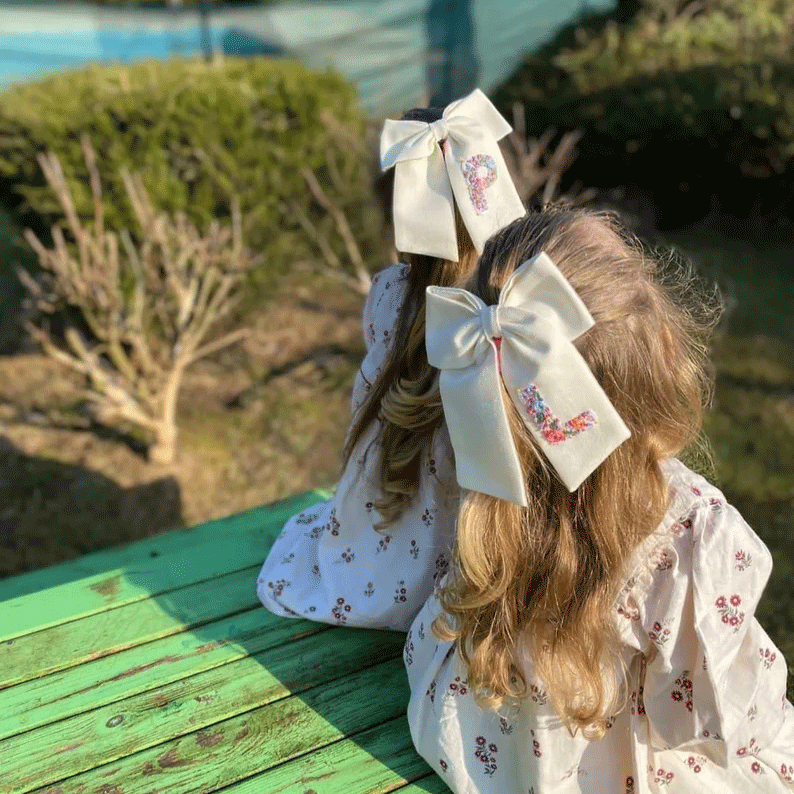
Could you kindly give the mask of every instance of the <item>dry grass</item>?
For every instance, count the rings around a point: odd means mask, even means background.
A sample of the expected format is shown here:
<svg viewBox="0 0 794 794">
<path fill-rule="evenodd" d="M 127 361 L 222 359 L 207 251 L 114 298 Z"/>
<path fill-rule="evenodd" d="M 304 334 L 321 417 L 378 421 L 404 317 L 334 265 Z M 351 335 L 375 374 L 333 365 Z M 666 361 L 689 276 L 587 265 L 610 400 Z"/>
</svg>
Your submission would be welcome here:
<svg viewBox="0 0 794 794">
<path fill-rule="evenodd" d="M 148 463 L 136 438 L 98 429 L 80 409 L 78 381 L 43 355 L 31 354 L 0 358 L 0 485 L 3 496 L 0 512 L 0 577 L 63 561 L 103 547 L 227 515 L 321 485 L 334 484 L 338 474 L 339 453 L 349 417 L 349 390 L 363 350 L 360 327 L 361 298 L 331 282 L 310 289 L 296 280 L 256 318 L 254 332 L 242 348 L 199 365 L 187 376 L 180 406 L 183 433 L 176 461 L 166 466 Z"/>
</svg>

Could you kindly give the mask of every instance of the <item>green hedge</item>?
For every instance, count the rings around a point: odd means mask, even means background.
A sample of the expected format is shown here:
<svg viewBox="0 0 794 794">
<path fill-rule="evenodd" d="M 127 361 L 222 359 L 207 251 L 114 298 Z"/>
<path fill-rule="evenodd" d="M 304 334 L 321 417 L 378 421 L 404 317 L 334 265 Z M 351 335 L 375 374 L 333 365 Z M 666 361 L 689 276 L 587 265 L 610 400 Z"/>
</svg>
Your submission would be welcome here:
<svg viewBox="0 0 794 794">
<path fill-rule="evenodd" d="M 586 133 L 579 146 L 581 155 L 567 176 L 589 184 L 603 186 L 638 182 L 652 187 L 662 200 L 708 203 L 712 192 L 729 202 L 742 200 L 737 194 L 778 192 L 790 182 L 794 166 L 794 66 L 791 62 L 789 32 L 794 24 L 794 7 L 789 0 L 711 0 L 691 17 L 672 0 L 646 0 L 638 13 L 627 24 L 610 23 L 597 32 L 578 31 L 574 44 L 543 57 L 531 57 L 496 93 L 497 104 L 506 112 L 516 100 L 524 103 L 530 131 L 537 134 L 549 125 L 562 129 L 580 128 Z"/>
<path fill-rule="evenodd" d="M 343 259 L 345 249 L 332 228 L 333 221 L 314 200 L 299 169 L 305 167 L 315 172 L 330 198 L 346 211 L 369 258 L 380 254 L 379 225 L 371 194 L 370 156 L 362 143 L 364 125 L 353 87 L 334 72 L 315 73 L 291 62 L 253 57 L 207 65 L 201 60 L 141 63 L 130 66 L 95 66 L 16 86 L 0 94 L 0 188 L 7 204 L 25 222 L 43 228 L 60 216 L 60 208 L 46 184 L 35 155 L 49 148 L 58 154 L 75 195 L 78 212 L 84 218 L 91 218 L 92 200 L 80 142 L 81 133 L 88 132 L 98 155 L 106 197 L 114 197 L 106 221 L 115 228 L 135 226 L 118 171 L 121 165 L 140 173 L 156 207 L 169 211 L 185 210 L 197 224 L 230 216 L 230 195 L 238 195 L 244 215 L 247 243 L 268 254 L 262 275 L 281 273 L 293 263 L 316 260 L 318 250 L 297 218 L 301 215 L 326 232 Z"/>
</svg>

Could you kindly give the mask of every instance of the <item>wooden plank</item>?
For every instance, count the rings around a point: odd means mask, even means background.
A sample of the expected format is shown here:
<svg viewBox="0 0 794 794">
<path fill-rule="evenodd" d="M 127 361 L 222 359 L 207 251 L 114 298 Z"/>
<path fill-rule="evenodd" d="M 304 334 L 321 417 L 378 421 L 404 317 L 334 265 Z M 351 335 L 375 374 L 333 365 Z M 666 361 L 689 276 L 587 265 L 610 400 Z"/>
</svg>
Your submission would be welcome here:
<svg viewBox="0 0 794 794">
<path fill-rule="evenodd" d="M 58 782 L 55 786 L 36 789 L 36 794 L 85 794 L 102 791 L 117 794 L 206 794 L 356 733 L 397 718 L 406 711 L 408 690 L 402 659 L 394 659 L 247 712 L 204 729 L 172 740 Z M 32 735 L 31 755 L 36 754 L 35 731 Z M 0 777 L 0 792 L 4 781 Z"/>
<path fill-rule="evenodd" d="M 451 794 L 451 791 L 444 781 L 436 774 L 432 774 L 417 781 L 396 790 L 398 794 Z"/>
<path fill-rule="evenodd" d="M 136 568 L 156 558 L 183 551 L 188 548 L 222 536 L 231 536 L 258 527 L 264 528 L 262 539 L 272 541 L 288 518 L 318 502 L 328 500 L 333 492 L 319 489 L 196 526 L 178 529 L 149 538 L 81 556 L 73 560 L 17 575 L 0 581 L 0 601 L 22 596 L 52 587 L 123 568 Z M 268 547 L 264 546 L 263 558 Z"/>
<path fill-rule="evenodd" d="M 430 769 L 413 747 L 406 718 L 403 716 L 347 739 L 334 743 L 228 788 L 223 794 L 305 794 L 308 790 L 318 794 L 382 794 L 399 790 L 407 783 L 428 775 Z"/>
<path fill-rule="evenodd" d="M 316 635 L 331 629 L 330 625 L 301 620 L 284 620 L 259 607 L 186 631 L 12 686 L 0 691 L 0 739 L 75 715 L 219 666 L 310 636 L 323 643 Z"/>
<path fill-rule="evenodd" d="M 204 582 L 164 595 L 109 610 L 0 643 L 0 690 L 10 685 L 52 673 L 135 646 L 183 631 L 237 612 L 245 611 L 259 604 L 255 591 L 257 566 Z"/>
<path fill-rule="evenodd" d="M 280 530 L 281 521 L 276 525 L 255 525 L 237 532 L 228 543 L 221 542 L 216 533 L 186 549 L 175 551 L 164 557 L 142 561 L 136 568 L 119 568 L 80 580 L 3 602 L 3 621 L 0 627 L 0 641 L 9 639 L 152 597 L 256 565 L 261 566 L 275 534 Z"/>
<path fill-rule="evenodd" d="M 400 656 L 404 639 L 403 634 L 332 629 L 324 633 L 320 643 L 314 636 L 241 660 L 40 728 L 33 733 L 26 732 L 0 742 L 0 756 L 3 760 L 3 778 L 0 786 L 8 786 L 17 794 L 21 794 L 43 784 L 50 784 L 180 736 L 207 728 L 207 735 L 219 735 L 217 723 L 247 712 L 253 703 L 264 705 L 374 665 L 386 658 Z"/>
</svg>

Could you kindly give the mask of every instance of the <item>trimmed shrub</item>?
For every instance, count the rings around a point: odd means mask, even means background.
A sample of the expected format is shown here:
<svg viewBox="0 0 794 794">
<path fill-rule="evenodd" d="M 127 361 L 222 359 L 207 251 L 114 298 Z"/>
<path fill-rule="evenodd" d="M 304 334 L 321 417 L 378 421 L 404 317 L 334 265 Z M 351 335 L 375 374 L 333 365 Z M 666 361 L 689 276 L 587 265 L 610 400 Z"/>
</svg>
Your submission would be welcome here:
<svg viewBox="0 0 794 794">
<path fill-rule="evenodd" d="M 345 259 L 345 243 L 333 234 L 334 221 L 312 194 L 301 168 L 315 173 L 329 200 L 347 214 L 366 261 L 381 257 L 380 223 L 372 197 L 370 154 L 363 144 L 364 126 L 353 87 L 336 73 L 314 73 L 293 62 L 251 57 L 208 64 L 199 60 L 94 66 L 13 87 L 0 94 L 0 183 L 5 199 L 24 221 L 43 233 L 62 213 L 45 181 L 35 154 L 51 150 L 58 153 L 81 219 L 90 226 L 92 198 L 80 141 L 82 133 L 88 133 L 98 154 L 104 195 L 116 197 L 105 220 L 110 229 L 136 228 L 131 206 L 125 201 L 120 168 L 140 174 L 155 208 L 170 214 L 182 211 L 201 229 L 212 219 L 229 219 L 232 195 L 240 199 L 246 244 L 266 255 L 255 281 L 261 285 L 296 264 L 316 261 L 317 245 L 306 232 L 307 222 Z"/>
<path fill-rule="evenodd" d="M 579 157 L 567 176 L 600 187 L 638 183 L 653 191 L 656 201 L 676 206 L 666 225 L 693 220 L 709 211 L 715 195 L 722 206 L 741 215 L 752 211 L 792 214 L 790 182 L 794 166 L 794 66 L 788 57 L 794 25 L 794 6 L 787 0 L 723 0 L 681 8 L 676 0 L 648 0 L 628 25 L 608 24 L 597 33 L 578 32 L 578 43 L 545 58 L 530 58 L 497 93 L 497 104 L 506 110 L 515 101 L 523 102 L 534 133 L 547 127 L 584 130 Z"/>
</svg>

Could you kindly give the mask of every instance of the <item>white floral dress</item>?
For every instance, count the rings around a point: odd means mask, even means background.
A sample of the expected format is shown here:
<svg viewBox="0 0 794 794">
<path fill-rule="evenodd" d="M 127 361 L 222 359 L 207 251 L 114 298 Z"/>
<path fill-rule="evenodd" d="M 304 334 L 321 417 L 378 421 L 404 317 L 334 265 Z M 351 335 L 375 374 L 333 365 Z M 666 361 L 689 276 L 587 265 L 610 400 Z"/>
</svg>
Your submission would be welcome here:
<svg viewBox="0 0 794 794">
<path fill-rule="evenodd" d="M 603 740 L 591 743 L 563 727 L 542 684 L 527 660 L 525 671 L 532 695 L 513 713 L 498 714 L 478 708 L 467 685 L 465 669 L 453 643 L 439 642 L 429 627 L 442 610 L 435 592 L 415 619 L 407 638 L 404 656 L 411 688 L 408 718 L 415 747 L 456 794 L 605 794 L 775 792 L 794 791 L 794 709 L 785 697 L 787 662 L 752 615 L 772 568 L 770 552 L 718 490 L 676 460 L 664 464 L 672 492 L 671 505 L 659 529 L 635 552 L 633 572 L 615 606 L 615 619 L 624 641 L 629 686 L 627 707 L 612 720 Z"/>
<path fill-rule="evenodd" d="M 289 520 L 271 549 L 258 577 L 257 595 L 266 607 L 275 614 L 350 626 L 406 630 L 447 569 L 451 551 L 459 490 L 457 485 L 449 437 L 445 429 L 439 431 L 423 460 L 418 493 L 401 518 L 382 533 L 373 528 L 381 518 L 372 505 L 379 492 L 377 487 L 381 448 L 373 442 L 378 429 L 373 426 L 356 446 L 331 501 L 317 504 Z M 353 387 L 352 408 L 354 416 L 381 371 L 392 345 L 394 332 L 405 295 L 408 266 L 398 265 L 387 268 L 376 275 L 364 308 L 364 335 L 367 351 Z"/>
</svg>

